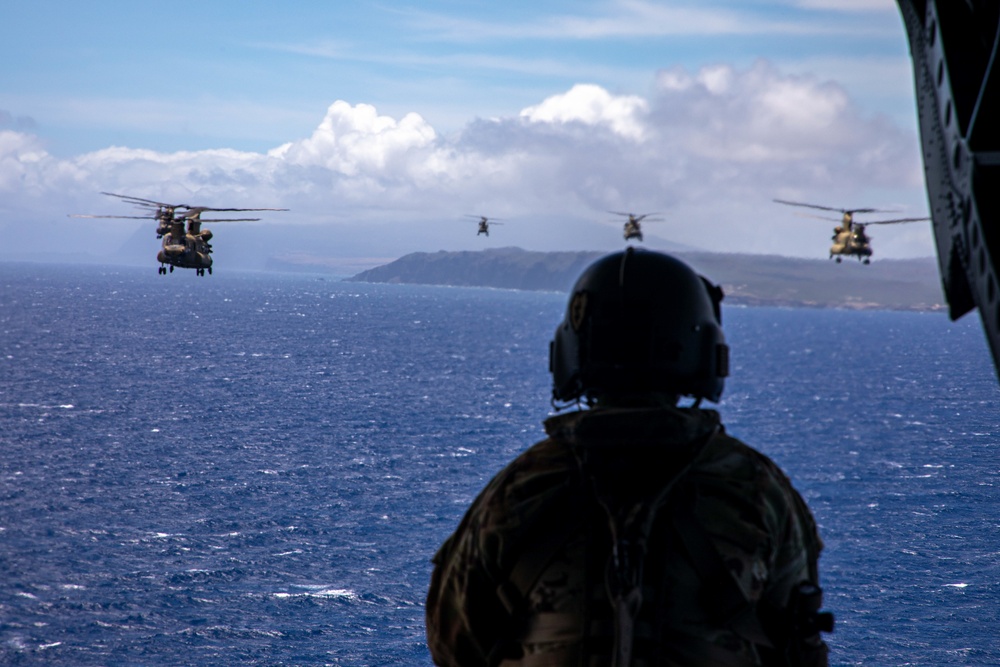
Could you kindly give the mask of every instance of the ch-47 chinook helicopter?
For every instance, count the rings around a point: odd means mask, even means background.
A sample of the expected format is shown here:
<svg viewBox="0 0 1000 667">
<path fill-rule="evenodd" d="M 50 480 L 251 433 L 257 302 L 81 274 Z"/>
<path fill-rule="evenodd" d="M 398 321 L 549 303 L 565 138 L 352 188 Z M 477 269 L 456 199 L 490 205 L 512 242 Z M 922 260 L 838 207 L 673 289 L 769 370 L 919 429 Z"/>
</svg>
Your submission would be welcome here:
<svg viewBox="0 0 1000 667">
<path fill-rule="evenodd" d="M 650 215 L 656 215 L 651 213 L 637 215 L 629 212 L 608 211 L 613 214 L 628 218 L 624 224 L 623 233 L 625 241 L 636 239 L 641 242 L 643 238 L 640 222 L 644 220 L 651 221 L 660 221 L 660 218 L 649 218 Z"/>
<path fill-rule="evenodd" d="M 497 218 L 488 218 L 487 216 L 466 214 L 466 217 L 473 218 L 478 218 L 478 227 L 477 236 L 484 234 L 488 237 L 489 235 L 489 229 L 490 225 L 501 225 L 504 223 L 496 222 Z"/>
<path fill-rule="evenodd" d="M 845 209 L 805 203 L 774 199 L 776 203 L 842 213 L 842 219 L 819 216 L 811 216 L 821 219 L 839 221 L 831 238 L 833 244 L 830 248 L 830 258 L 835 258 L 837 264 L 841 262 L 843 256 L 855 257 L 864 264 L 870 264 L 870 258 L 872 254 L 871 241 L 865 230 L 866 226 L 871 225 L 892 224 L 925 221 L 931 220 L 927 217 L 890 219 L 860 222 L 854 220 L 854 215 L 858 214 L 882 212 L 890 212 L 882 209 L 867 208 Z"/>
<path fill-rule="evenodd" d="M 151 211 L 145 215 L 74 215 L 70 217 L 98 218 L 155 219 L 157 223 L 156 237 L 162 240 L 162 247 L 156 256 L 159 262 L 158 273 L 162 275 L 173 271 L 175 267 L 195 269 L 197 276 L 204 276 L 206 271 L 211 275 L 213 261 L 210 255 L 213 251 L 209 241 L 214 237 L 210 229 L 202 229 L 202 223 L 256 221 L 260 218 L 245 218 L 201 219 L 201 213 L 208 212 L 276 211 L 289 210 L 281 208 L 220 208 L 167 203 L 104 191 L 100 194 L 117 198 Z"/>
</svg>

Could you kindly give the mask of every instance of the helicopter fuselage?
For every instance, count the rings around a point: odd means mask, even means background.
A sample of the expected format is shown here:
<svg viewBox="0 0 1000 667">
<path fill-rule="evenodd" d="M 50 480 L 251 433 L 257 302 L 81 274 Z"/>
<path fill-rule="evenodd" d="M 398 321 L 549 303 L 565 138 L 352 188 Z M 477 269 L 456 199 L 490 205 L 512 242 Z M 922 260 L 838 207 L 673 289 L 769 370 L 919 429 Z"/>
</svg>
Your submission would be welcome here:
<svg viewBox="0 0 1000 667">
<path fill-rule="evenodd" d="M 873 253 L 869 238 L 865 232 L 863 225 L 846 221 L 834 229 L 833 244 L 830 249 L 830 258 L 836 258 L 838 264 L 843 256 L 853 256 L 866 264 L 870 263 L 870 258 Z"/>
<path fill-rule="evenodd" d="M 623 236 L 626 241 L 633 239 L 636 239 L 642 242 L 643 237 L 640 225 L 638 221 L 630 220 L 624 224 Z"/>
<path fill-rule="evenodd" d="M 162 247 L 156 256 L 161 265 L 159 270 L 159 274 L 166 274 L 168 266 L 171 273 L 174 267 L 181 268 L 195 269 L 199 276 L 203 276 L 206 270 L 211 274 L 213 261 L 210 255 L 212 249 L 208 241 L 213 236 L 209 230 L 186 231 L 176 225 L 162 236 Z"/>
</svg>

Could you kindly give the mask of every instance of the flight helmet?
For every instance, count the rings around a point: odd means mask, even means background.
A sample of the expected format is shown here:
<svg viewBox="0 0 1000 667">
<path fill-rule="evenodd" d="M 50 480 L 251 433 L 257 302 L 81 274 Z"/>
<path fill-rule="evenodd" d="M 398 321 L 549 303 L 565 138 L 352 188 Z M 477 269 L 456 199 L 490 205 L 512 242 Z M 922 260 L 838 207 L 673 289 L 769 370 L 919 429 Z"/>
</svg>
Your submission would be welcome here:
<svg viewBox="0 0 1000 667">
<path fill-rule="evenodd" d="M 573 288 L 565 316 L 550 344 L 550 371 L 553 376 L 553 402 L 591 401 L 600 396 L 621 396 L 655 392 L 719 401 L 728 371 L 728 350 L 721 327 L 722 289 L 699 275 L 683 262 L 666 254 L 632 248 L 600 258 L 583 271 Z"/>
</svg>

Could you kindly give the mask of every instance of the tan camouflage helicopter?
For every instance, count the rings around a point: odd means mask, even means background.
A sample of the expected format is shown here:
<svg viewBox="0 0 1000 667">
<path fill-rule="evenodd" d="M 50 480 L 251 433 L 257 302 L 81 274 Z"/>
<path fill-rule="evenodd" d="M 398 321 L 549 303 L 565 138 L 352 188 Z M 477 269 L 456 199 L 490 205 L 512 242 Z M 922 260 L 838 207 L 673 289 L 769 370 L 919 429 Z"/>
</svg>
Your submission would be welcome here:
<svg viewBox="0 0 1000 667">
<path fill-rule="evenodd" d="M 489 238 L 489 229 L 490 225 L 502 225 L 502 222 L 496 222 L 497 218 L 488 218 L 487 216 L 466 214 L 466 217 L 473 218 L 478 218 L 478 227 L 477 236 L 484 234 Z"/>
<path fill-rule="evenodd" d="M 864 228 L 869 225 L 874 225 L 929 221 L 929 217 L 892 219 L 860 222 L 854 220 L 854 215 L 861 213 L 892 212 L 887 210 L 870 208 L 845 209 L 805 203 L 774 199 L 776 203 L 836 212 L 843 214 L 831 238 L 833 244 L 830 248 L 830 258 L 834 258 L 837 263 L 841 262 L 843 256 L 854 256 L 865 265 L 870 264 L 870 258 L 872 254 L 871 241 Z M 836 218 L 820 216 L 809 216 L 821 219 L 838 221 Z"/>
<path fill-rule="evenodd" d="M 640 223 L 644 220 L 650 221 L 661 221 L 661 218 L 648 218 L 655 213 L 650 213 L 637 215 L 629 212 L 608 211 L 613 214 L 628 218 L 624 224 L 623 234 L 626 241 L 636 239 L 641 242 L 643 237 Z"/>
<path fill-rule="evenodd" d="M 168 271 L 173 272 L 175 267 L 195 269 L 197 276 L 204 276 L 206 271 L 211 275 L 213 261 L 210 255 L 213 251 L 210 242 L 214 234 L 208 229 L 201 229 L 202 223 L 257 221 L 261 218 L 234 218 L 205 220 L 200 217 L 203 212 L 274 211 L 288 211 L 283 208 L 219 208 L 181 204 L 170 204 L 132 196 L 106 192 L 101 193 L 147 209 L 156 209 L 149 215 L 73 215 L 69 217 L 97 218 L 155 219 L 157 223 L 156 237 L 162 240 L 162 247 L 156 256 L 159 262 L 158 273 L 164 276 Z"/>
</svg>

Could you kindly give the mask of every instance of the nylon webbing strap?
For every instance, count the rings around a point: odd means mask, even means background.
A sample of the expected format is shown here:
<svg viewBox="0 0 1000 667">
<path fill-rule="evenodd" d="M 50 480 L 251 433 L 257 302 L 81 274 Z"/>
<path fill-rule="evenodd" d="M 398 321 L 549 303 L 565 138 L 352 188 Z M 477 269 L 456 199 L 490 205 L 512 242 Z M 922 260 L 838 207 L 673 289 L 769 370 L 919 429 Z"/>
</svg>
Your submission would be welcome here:
<svg viewBox="0 0 1000 667">
<path fill-rule="evenodd" d="M 614 494 L 601 493 L 601 470 L 589 470 L 588 477 L 599 504 L 606 512 L 612 539 L 612 562 L 608 572 L 608 589 L 611 599 L 615 623 L 612 667 L 633 667 L 633 653 L 637 618 L 643 603 L 642 591 L 644 563 L 653 525 L 662 507 L 670 505 L 676 508 L 680 505 L 674 499 L 676 487 L 717 433 L 717 428 L 689 452 L 690 458 L 662 487 L 654 497 L 630 506 L 623 506 L 615 500 Z M 585 455 L 581 462 L 587 470 Z"/>
</svg>

